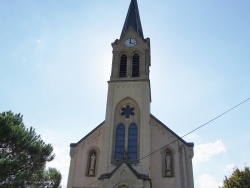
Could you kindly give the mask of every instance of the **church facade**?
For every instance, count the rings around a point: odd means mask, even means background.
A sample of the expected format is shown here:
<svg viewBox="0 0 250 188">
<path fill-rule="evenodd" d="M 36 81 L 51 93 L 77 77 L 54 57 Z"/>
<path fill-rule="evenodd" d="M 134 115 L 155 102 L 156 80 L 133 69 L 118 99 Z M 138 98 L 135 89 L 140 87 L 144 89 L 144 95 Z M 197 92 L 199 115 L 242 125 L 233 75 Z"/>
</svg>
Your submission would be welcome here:
<svg viewBox="0 0 250 188">
<path fill-rule="evenodd" d="M 70 144 L 70 155 L 71 159 L 68 180 L 67 188 L 161 188 L 165 187 L 170 188 L 193 188 L 193 171 L 192 167 L 193 149 L 194 144 L 186 142 L 154 116 L 150 112 L 151 95 L 149 74 L 149 69 L 151 65 L 150 42 L 150 38 L 144 38 L 140 18 L 137 1 L 131 0 L 126 19 L 119 39 L 117 39 L 112 43 L 113 53 L 112 67 L 110 79 L 108 83 L 108 91 L 105 120 L 86 136 L 76 143 Z"/>
</svg>

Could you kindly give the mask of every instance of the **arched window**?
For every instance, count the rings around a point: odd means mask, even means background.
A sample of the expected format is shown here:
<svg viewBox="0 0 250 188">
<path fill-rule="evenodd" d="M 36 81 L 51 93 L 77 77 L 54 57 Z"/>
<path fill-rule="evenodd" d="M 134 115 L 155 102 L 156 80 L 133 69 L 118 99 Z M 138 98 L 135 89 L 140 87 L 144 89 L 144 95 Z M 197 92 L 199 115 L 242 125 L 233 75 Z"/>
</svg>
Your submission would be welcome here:
<svg viewBox="0 0 250 188">
<path fill-rule="evenodd" d="M 138 129 L 136 124 L 134 123 L 132 123 L 129 128 L 128 137 L 128 160 L 137 160 L 137 145 L 138 133 Z"/>
<path fill-rule="evenodd" d="M 138 164 L 138 160 L 140 156 L 140 146 L 139 142 L 140 142 L 139 138 L 140 126 L 140 110 L 138 104 L 131 98 L 124 98 L 123 100 L 119 102 L 116 108 L 115 113 L 115 119 L 114 124 L 115 126 L 113 130 L 113 138 L 112 152 L 111 163 L 115 165 L 119 165 L 120 163 L 124 161 L 133 164 Z M 118 187 L 121 185 L 117 186 Z"/>
<path fill-rule="evenodd" d="M 127 73 L 127 56 L 124 54 L 123 54 L 120 59 L 120 64 L 119 77 L 126 77 Z"/>
<path fill-rule="evenodd" d="M 132 77 L 139 77 L 139 64 L 140 56 L 138 54 L 134 54 L 133 56 L 132 67 Z"/>
<path fill-rule="evenodd" d="M 124 153 L 125 137 L 125 128 L 124 124 L 120 124 L 117 126 L 116 133 L 115 149 L 115 159 L 118 160 L 123 160 L 124 158 Z"/>
</svg>

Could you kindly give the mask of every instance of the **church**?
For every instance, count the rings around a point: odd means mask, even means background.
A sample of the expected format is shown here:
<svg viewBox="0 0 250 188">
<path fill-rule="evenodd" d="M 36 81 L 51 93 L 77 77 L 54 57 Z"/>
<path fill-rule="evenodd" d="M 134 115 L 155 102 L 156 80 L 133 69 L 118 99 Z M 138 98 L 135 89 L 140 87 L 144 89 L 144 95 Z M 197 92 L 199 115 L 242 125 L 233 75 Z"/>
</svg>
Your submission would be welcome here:
<svg viewBox="0 0 250 188">
<path fill-rule="evenodd" d="M 150 38 L 144 38 L 137 1 L 131 0 L 120 38 L 115 40 L 112 44 L 112 68 L 108 85 L 108 89 L 105 120 L 93 130 L 76 143 L 70 144 L 70 156 L 71 158 L 68 179 L 67 188 L 169 188 L 194 188 L 192 160 L 194 144 L 186 142 L 152 114 L 150 110 L 151 97 L 150 78 L 150 70 L 151 63 L 150 42 Z"/>
</svg>

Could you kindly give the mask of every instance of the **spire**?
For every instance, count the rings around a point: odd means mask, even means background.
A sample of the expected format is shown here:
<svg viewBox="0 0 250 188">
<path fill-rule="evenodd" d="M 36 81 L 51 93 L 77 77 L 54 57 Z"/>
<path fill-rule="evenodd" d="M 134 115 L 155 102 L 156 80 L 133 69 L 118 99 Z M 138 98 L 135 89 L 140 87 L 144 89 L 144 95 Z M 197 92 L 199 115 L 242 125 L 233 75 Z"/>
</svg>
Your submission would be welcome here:
<svg viewBox="0 0 250 188">
<path fill-rule="evenodd" d="M 121 36 L 130 28 L 128 27 L 132 27 L 142 39 L 144 39 L 143 32 L 140 19 L 139 11 L 137 3 L 137 0 L 131 0 L 131 2 L 129 8 L 124 25 L 122 31 Z"/>
</svg>

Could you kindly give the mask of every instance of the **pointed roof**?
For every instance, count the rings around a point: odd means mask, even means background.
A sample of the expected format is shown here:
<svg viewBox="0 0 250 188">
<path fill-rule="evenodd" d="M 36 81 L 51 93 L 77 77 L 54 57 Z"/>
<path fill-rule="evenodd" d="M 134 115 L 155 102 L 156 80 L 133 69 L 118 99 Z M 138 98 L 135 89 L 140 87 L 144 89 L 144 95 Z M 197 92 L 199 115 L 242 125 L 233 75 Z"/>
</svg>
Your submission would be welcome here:
<svg viewBox="0 0 250 188">
<path fill-rule="evenodd" d="M 131 0 L 131 1 L 126 18 L 122 31 L 121 36 L 130 28 L 128 27 L 132 27 L 142 39 L 144 39 L 143 32 L 140 19 L 139 11 L 138 7 L 137 0 Z"/>
<path fill-rule="evenodd" d="M 149 181 L 151 180 L 148 175 L 138 173 L 131 165 L 132 164 L 126 163 L 128 162 L 124 162 L 122 163 L 115 168 L 112 172 L 103 174 L 101 175 L 100 176 L 98 179 L 103 180 L 103 179 L 107 179 L 111 178 L 114 173 L 120 168 L 123 168 L 123 170 L 125 166 L 129 168 L 128 169 L 132 171 L 132 172 L 138 179 L 149 180 Z"/>
</svg>

